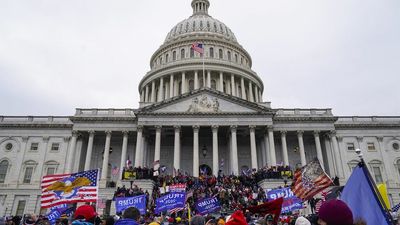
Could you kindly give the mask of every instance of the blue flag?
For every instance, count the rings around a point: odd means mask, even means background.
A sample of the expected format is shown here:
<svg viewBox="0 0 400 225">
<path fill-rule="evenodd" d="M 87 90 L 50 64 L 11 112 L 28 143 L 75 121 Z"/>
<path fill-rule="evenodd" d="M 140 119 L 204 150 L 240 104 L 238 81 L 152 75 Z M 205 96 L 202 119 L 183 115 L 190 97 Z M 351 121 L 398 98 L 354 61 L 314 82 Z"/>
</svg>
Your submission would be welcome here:
<svg viewBox="0 0 400 225">
<path fill-rule="evenodd" d="M 146 212 L 146 195 L 142 195 L 138 196 L 130 197 L 116 198 L 115 201 L 116 212 L 121 212 L 126 209 L 130 207 L 134 207 L 138 209 L 139 210 L 141 215 L 144 215 Z"/>
<path fill-rule="evenodd" d="M 353 171 L 349 179 L 346 184 L 342 193 L 341 198 L 349 206 L 352 211 L 354 220 L 358 219 L 362 219 L 369 224 L 390 225 L 390 220 L 378 198 L 378 197 L 374 190 L 372 182 L 368 179 L 368 172 L 365 166 L 357 166 Z"/>
<path fill-rule="evenodd" d="M 286 187 L 288 188 L 276 189 L 266 192 L 266 195 L 269 200 L 274 200 L 283 197 L 284 199 L 281 212 L 284 213 L 290 212 L 296 210 L 301 209 L 303 208 L 303 204 L 302 200 L 295 196 L 290 187 Z"/>
<path fill-rule="evenodd" d="M 180 208 L 184 208 L 185 206 L 185 198 L 186 194 L 183 192 L 171 192 L 161 197 L 156 199 L 156 204 L 155 213 L 158 214 L 162 212 L 174 209 Z"/>
<path fill-rule="evenodd" d="M 199 214 L 203 215 L 211 213 L 221 209 L 220 203 L 216 197 L 212 197 L 214 198 L 206 198 L 196 202 L 196 208 L 199 213 Z"/>
</svg>

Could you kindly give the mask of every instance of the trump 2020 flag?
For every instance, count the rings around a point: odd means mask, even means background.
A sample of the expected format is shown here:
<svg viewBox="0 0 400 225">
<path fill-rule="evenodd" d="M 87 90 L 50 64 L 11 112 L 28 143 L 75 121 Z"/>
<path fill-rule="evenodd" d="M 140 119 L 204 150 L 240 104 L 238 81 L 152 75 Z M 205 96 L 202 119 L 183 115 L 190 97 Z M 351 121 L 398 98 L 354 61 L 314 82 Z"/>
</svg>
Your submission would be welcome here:
<svg viewBox="0 0 400 225">
<path fill-rule="evenodd" d="M 341 199 L 349 206 L 352 211 L 354 220 L 361 219 L 367 222 L 368 224 L 387 225 L 391 224 L 389 216 L 385 212 L 374 189 L 371 182 L 368 177 L 368 172 L 365 166 L 358 165 L 353 171 L 342 192 Z"/>
<path fill-rule="evenodd" d="M 62 174 L 48 175 L 43 177 L 41 185 L 42 190 L 41 201 L 41 208 L 49 208 L 57 205 L 69 203 L 84 202 L 96 202 L 98 194 L 98 178 L 99 170 L 98 169 L 94 170 L 85 171 L 71 174 Z"/>
</svg>

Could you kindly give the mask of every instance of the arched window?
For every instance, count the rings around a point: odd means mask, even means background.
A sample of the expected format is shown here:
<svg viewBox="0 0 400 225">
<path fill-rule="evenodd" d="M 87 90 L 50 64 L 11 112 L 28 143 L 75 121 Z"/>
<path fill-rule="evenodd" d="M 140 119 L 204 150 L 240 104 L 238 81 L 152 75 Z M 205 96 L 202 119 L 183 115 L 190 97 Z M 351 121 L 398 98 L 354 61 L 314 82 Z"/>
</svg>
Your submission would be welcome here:
<svg viewBox="0 0 400 225">
<path fill-rule="evenodd" d="M 7 160 L 2 160 L 0 163 L 0 183 L 5 183 L 5 179 L 8 171 L 9 163 Z"/>
<path fill-rule="evenodd" d="M 214 58 L 214 49 L 211 47 L 209 50 L 210 54 L 210 58 Z"/>
<path fill-rule="evenodd" d="M 181 54 L 180 58 L 183 59 L 185 58 L 185 49 L 181 49 Z"/>
<path fill-rule="evenodd" d="M 354 169 L 355 168 L 356 168 L 358 164 L 358 161 L 354 160 L 348 162 L 349 170 L 351 173 Z"/>
<path fill-rule="evenodd" d="M 235 54 L 235 62 L 238 63 L 238 56 L 239 55 Z"/>
<path fill-rule="evenodd" d="M 237 93 L 238 97 L 242 98 L 240 97 L 242 97 L 242 93 L 241 89 L 242 91 L 241 86 L 238 86 L 238 90 Z"/>
<path fill-rule="evenodd" d="M 211 81 L 211 87 L 212 89 L 216 89 L 216 82 L 213 78 Z"/>
<path fill-rule="evenodd" d="M 170 54 L 166 54 L 165 57 L 165 62 L 168 63 L 169 55 Z"/>
<path fill-rule="evenodd" d="M 194 49 L 192 48 L 190 48 L 190 58 L 194 58 Z"/>
<path fill-rule="evenodd" d="M 192 79 L 190 80 L 189 81 L 189 91 L 193 91 L 194 89 L 194 80 Z"/>
<path fill-rule="evenodd" d="M 228 61 L 231 61 L 231 52 L 229 50 L 227 53 L 228 57 Z"/>
<path fill-rule="evenodd" d="M 173 51 L 173 61 L 177 60 L 176 59 L 176 51 Z"/>
<path fill-rule="evenodd" d="M 162 57 L 160 55 L 159 59 L 159 63 L 161 66 L 162 62 Z"/>
<path fill-rule="evenodd" d="M 44 170 L 44 175 L 52 175 L 57 173 L 57 171 L 59 164 L 55 161 L 49 161 L 45 163 Z"/>
<path fill-rule="evenodd" d="M 243 65 L 243 58 L 241 58 L 241 65 Z"/>
<path fill-rule="evenodd" d="M 223 82 L 223 92 L 226 93 L 227 93 L 226 86 L 226 82 Z"/>
<path fill-rule="evenodd" d="M 382 162 L 381 162 L 378 160 L 372 160 L 369 164 L 370 167 L 376 183 L 383 183 L 382 168 Z"/>
<path fill-rule="evenodd" d="M 34 171 L 35 168 L 37 164 L 35 161 L 34 161 L 31 160 L 24 163 L 24 174 L 22 182 L 25 184 L 27 184 L 31 183 L 32 178 Z"/>
<path fill-rule="evenodd" d="M 219 49 L 219 59 L 223 59 L 223 50 L 221 49 Z"/>
</svg>

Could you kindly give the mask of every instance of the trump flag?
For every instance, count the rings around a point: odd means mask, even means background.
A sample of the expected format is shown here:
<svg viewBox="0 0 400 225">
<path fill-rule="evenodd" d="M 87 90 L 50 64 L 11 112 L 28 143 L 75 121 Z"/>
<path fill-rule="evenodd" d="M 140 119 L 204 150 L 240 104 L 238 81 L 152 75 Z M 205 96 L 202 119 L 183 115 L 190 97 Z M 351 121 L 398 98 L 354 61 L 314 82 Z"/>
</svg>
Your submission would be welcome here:
<svg viewBox="0 0 400 225">
<path fill-rule="evenodd" d="M 98 169 L 94 170 L 85 171 L 71 174 L 62 174 L 48 175 L 43 177 L 41 185 L 42 190 L 41 201 L 41 208 L 49 208 L 57 205 L 70 203 L 83 202 L 96 202 L 98 194 L 98 178 L 99 170 Z"/>
</svg>

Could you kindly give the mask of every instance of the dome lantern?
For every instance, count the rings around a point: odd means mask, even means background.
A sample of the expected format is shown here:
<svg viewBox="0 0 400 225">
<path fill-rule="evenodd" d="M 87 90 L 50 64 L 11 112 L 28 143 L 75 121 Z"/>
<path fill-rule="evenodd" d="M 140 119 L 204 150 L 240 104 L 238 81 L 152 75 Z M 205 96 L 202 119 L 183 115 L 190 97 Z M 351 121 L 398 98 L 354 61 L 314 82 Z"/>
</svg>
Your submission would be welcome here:
<svg viewBox="0 0 400 225">
<path fill-rule="evenodd" d="M 191 4 L 191 5 L 193 9 L 193 15 L 208 15 L 208 9 L 210 5 L 209 1 L 207 0 L 193 0 Z"/>
</svg>

